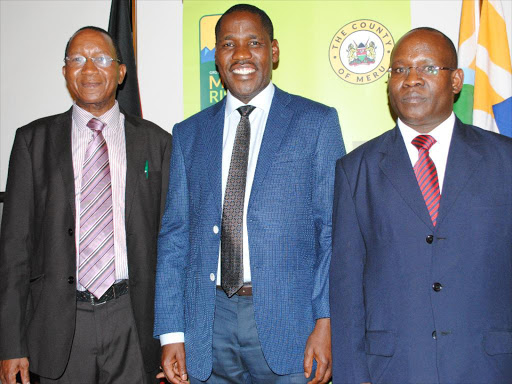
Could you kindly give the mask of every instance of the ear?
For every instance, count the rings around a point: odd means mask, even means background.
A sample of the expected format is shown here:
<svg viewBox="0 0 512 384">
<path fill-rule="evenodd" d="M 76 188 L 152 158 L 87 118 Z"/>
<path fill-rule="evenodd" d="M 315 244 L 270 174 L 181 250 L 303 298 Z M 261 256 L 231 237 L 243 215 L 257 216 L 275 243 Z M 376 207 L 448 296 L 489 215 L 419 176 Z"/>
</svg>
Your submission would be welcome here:
<svg viewBox="0 0 512 384">
<path fill-rule="evenodd" d="M 452 92 L 455 94 L 461 93 L 460 92 L 463 86 L 464 80 L 464 74 L 463 70 L 459 68 L 459 69 L 454 70 L 451 76 L 452 86 Z"/>
<path fill-rule="evenodd" d="M 273 63 L 277 63 L 279 60 L 279 52 L 280 54 L 279 48 L 279 44 L 277 40 L 275 38 L 272 42 L 272 61 Z"/>
<path fill-rule="evenodd" d="M 66 68 L 65 64 L 62 68 L 62 73 L 65 78 L 66 75 Z"/>
<path fill-rule="evenodd" d="M 123 82 L 126 74 L 126 65 L 124 64 L 120 64 L 119 67 L 118 71 L 119 75 L 118 79 L 118 83 L 120 86 Z"/>
</svg>

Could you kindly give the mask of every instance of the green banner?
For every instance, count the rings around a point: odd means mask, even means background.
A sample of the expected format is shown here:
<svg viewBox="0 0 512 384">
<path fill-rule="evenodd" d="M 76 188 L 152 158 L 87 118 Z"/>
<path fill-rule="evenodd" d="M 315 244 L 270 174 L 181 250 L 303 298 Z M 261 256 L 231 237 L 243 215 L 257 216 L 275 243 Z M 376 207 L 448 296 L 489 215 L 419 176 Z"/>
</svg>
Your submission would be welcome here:
<svg viewBox="0 0 512 384">
<path fill-rule="evenodd" d="M 274 26 L 274 35 L 280 45 L 280 61 L 273 73 L 272 81 L 283 90 L 312 99 L 337 108 L 346 146 L 349 151 L 394 126 L 387 99 L 387 71 L 391 50 L 398 39 L 410 29 L 410 2 L 401 0 L 395 1 L 293 1 L 248 1 L 262 9 L 270 16 Z M 184 30 L 184 107 L 185 117 L 190 116 L 222 99 L 225 93 L 214 64 L 215 39 L 214 25 L 222 13 L 237 2 L 218 0 L 212 1 L 184 0 L 183 20 Z"/>
</svg>

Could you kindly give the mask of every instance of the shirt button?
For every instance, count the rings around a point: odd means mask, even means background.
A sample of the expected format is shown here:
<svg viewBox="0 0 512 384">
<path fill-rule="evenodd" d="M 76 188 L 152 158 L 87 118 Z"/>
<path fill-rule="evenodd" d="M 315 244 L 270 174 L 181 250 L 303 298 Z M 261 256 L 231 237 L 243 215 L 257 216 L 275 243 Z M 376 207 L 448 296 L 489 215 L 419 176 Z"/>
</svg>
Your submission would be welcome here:
<svg viewBox="0 0 512 384">
<path fill-rule="evenodd" d="M 214 234 L 218 234 L 219 232 L 219 228 L 216 224 L 214 227 L 213 225 L 213 232 Z"/>
<path fill-rule="evenodd" d="M 434 238 L 433 235 L 429 235 L 426 237 L 426 241 L 428 244 L 432 244 Z"/>
<path fill-rule="evenodd" d="M 68 282 L 69 284 L 73 284 L 75 282 L 75 278 L 73 276 L 69 276 L 68 278 Z"/>
<path fill-rule="evenodd" d="M 213 273 L 210 274 L 210 279 L 212 282 L 215 281 L 215 274 Z"/>
<path fill-rule="evenodd" d="M 436 331 L 433 331 L 432 333 L 432 337 L 435 341 L 437 339 L 437 335 Z"/>
<path fill-rule="evenodd" d="M 435 292 L 440 292 L 443 287 L 441 283 L 437 282 L 435 282 L 432 286 L 432 287 Z"/>
<path fill-rule="evenodd" d="M 69 228 L 68 231 L 69 236 L 73 236 L 74 232 L 72 228 Z"/>
</svg>

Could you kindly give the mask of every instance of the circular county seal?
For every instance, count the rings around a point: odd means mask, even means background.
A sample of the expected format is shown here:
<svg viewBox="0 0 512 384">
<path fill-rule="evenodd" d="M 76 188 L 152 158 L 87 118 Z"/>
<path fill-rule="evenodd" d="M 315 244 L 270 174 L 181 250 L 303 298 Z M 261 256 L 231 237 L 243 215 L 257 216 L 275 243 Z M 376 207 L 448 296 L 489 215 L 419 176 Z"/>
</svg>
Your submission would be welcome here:
<svg viewBox="0 0 512 384">
<path fill-rule="evenodd" d="M 353 21 L 347 24 L 337 31 L 330 44 L 329 55 L 331 65 L 336 74 L 342 79 L 353 84 L 367 84 L 375 81 L 385 75 L 389 65 L 391 52 L 394 46 L 394 41 L 392 36 L 388 29 L 381 24 L 373 20 L 364 19 Z"/>
</svg>

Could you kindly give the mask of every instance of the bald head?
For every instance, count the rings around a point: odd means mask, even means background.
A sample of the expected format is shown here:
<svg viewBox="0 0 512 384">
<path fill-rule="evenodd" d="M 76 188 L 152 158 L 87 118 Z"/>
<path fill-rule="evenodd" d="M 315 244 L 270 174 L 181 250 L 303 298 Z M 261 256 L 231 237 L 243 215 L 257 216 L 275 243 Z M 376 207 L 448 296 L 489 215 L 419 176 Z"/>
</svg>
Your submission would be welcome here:
<svg viewBox="0 0 512 384">
<path fill-rule="evenodd" d="M 427 27 L 420 27 L 411 30 L 399 39 L 392 53 L 391 61 L 393 56 L 393 55 L 403 41 L 415 36 L 419 34 L 421 36 L 431 35 L 436 38 L 437 43 L 436 44 L 439 49 L 447 52 L 449 54 L 445 58 L 447 65 L 453 68 L 458 68 L 458 63 L 457 52 L 455 47 L 451 39 L 439 30 L 433 28 Z"/>
<path fill-rule="evenodd" d="M 67 57 L 70 44 L 75 37 L 83 31 L 87 30 L 91 31 L 95 31 L 100 33 L 104 35 L 107 40 L 112 44 L 115 54 L 115 58 L 119 59 L 121 63 L 123 63 L 123 59 L 119 48 L 116 41 L 113 38 L 111 34 L 107 31 L 101 28 L 94 26 L 86 26 L 79 29 L 71 36 L 66 45 L 65 49 L 65 53 L 64 57 Z"/>
<path fill-rule="evenodd" d="M 429 133 L 450 116 L 453 110 L 454 97 L 462 88 L 464 76 L 462 70 L 457 69 L 457 58 L 455 49 L 452 43 L 442 32 L 429 28 L 418 28 L 407 33 L 398 41 L 392 53 L 390 66 L 394 69 L 388 83 L 388 93 L 391 106 L 402 122 L 421 133 Z"/>
</svg>

